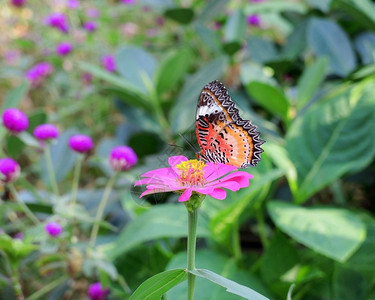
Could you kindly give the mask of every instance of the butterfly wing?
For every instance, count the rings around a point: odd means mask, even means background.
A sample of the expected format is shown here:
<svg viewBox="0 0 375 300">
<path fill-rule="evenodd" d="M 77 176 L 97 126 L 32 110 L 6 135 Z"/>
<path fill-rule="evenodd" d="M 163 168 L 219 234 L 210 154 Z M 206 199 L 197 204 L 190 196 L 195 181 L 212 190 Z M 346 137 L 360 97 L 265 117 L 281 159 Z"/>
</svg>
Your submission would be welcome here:
<svg viewBox="0 0 375 300">
<path fill-rule="evenodd" d="M 201 149 L 199 156 L 205 161 L 225 163 L 238 167 L 243 168 L 250 166 L 255 166 L 261 160 L 260 155 L 263 151 L 261 145 L 265 142 L 259 138 L 259 132 L 256 131 L 256 126 L 252 124 L 249 120 L 244 120 L 239 116 L 239 112 L 223 84 L 215 80 L 205 85 L 199 97 L 196 114 L 196 131 L 197 139 Z"/>
</svg>

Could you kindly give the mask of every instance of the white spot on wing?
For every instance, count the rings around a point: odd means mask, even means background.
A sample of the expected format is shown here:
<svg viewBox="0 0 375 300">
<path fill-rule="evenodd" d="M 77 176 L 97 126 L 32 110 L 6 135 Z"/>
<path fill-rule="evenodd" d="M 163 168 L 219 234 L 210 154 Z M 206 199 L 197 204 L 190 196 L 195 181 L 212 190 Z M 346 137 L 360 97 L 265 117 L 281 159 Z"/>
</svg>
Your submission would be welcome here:
<svg viewBox="0 0 375 300">
<path fill-rule="evenodd" d="M 206 105 L 198 107 L 196 115 L 196 119 L 198 119 L 200 115 L 201 116 L 205 116 L 206 114 L 210 115 L 211 114 L 215 114 L 221 112 L 223 109 L 219 106 L 215 104 L 209 105 L 211 106 Z"/>
</svg>

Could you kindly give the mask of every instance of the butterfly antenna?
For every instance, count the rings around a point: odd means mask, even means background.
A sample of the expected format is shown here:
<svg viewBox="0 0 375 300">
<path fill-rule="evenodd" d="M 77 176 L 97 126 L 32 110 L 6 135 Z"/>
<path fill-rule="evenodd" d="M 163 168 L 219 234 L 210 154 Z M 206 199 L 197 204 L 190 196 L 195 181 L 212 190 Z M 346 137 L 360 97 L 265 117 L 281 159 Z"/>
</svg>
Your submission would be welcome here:
<svg viewBox="0 0 375 300">
<path fill-rule="evenodd" d="M 199 152 L 193 144 L 188 140 L 180 133 L 179 132 L 180 137 L 193 149 L 196 153 Z"/>
</svg>

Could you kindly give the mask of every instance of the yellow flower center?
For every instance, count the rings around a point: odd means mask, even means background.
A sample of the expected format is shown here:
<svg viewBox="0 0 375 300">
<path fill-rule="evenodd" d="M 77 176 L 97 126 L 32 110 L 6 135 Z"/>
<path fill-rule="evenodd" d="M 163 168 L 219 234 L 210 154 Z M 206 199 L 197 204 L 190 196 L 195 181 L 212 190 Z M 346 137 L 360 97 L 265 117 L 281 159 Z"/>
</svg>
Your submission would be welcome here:
<svg viewBox="0 0 375 300">
<path fill-rule="evenodd" d="M 203 168 L 205 167 L 205 163 L 203 161 L 199 161 L 195 159 L 194 160 L 190 160 L 179 163 L 181 164 L 176 165 L 176 167 L 180 172 L 180 176 L 179 183 L 184 186 L 203 186 L 205 182 Z"/>
</svg>

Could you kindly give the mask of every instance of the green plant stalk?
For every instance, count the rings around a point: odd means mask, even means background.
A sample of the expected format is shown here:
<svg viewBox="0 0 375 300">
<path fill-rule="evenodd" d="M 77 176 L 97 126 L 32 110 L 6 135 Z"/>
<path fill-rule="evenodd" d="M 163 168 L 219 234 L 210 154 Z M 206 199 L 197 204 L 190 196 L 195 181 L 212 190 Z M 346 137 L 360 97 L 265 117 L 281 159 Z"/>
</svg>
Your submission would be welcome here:
<svg viewBox="0 0 375 300">
<path fill-rule="evenodd" d="M 234 256 L 236 261 L 239 262 L 240 262 L 242 258 L 242 254 L 240 242 L 240 238 L 238 224 L 237 224 L 233 226 L 232 231 L 232 247 Z"/>
<path fill-rule="evenodd" d="M 115 172 L 109 180 L 103 194 L 103 196 L 100 202 L 97 212 L 93 227 L 91 232 L 90 239 L 90 244 L 93 248 L 94 247 L 96 240 L 99 228 L 99 224 L 101 220 L 104 210 L 109 198 L 110 194 L 111 191 L 116 180 L 117 176 L 120 172 Z"/>
<path fill-rule="evenodd" d="M 71 214 L 73 219 L 74 217 L 74 209 L 76 202 L 78 188 L 79 184 L 79 180 L 82 167 L 82 165 L 84 157 L 83 155 L 79 155 L 75 166 L 73 179 L 72 188 L 71 208 Z"/>
<path fill-rule="evenodd" d="M 50 146 L 51 145 L 47 144 L 44 150 L 46 163 L 47 168 L 53 191 L 55 194 L 55 195 L 59 196 L 59 192 L 57 182 L 54 171 L 51 154 L 50 147 Z"/>
<path fill-rule="evenodd" d="M 19 273 L 17 269 L 17 268 L 16 264 L 13 268 L 12 266 L 12 281 L 14 290 L 17 300 L 23 300 L 24 298 L 24 297 L 21 284 L 20 285 L 20 280 Z"/>
<path fill-rule="evenodd" d="M 263 213 L 261 207 L 258 207 L 256 210 L 256 219 L 257 217 L 259 235 L 264 249 L 265 249 L 268 247 L 268 243 L 266 226 Z"/>
<path fill-rule="evenodd" d="M 37 300 L 39 299 L 46 294 L 69 278 L 67 275 L 63 275 L 63 276 L 57 278 L 57 279 L 46 285 L 45 286 L 28 297 L 27 296 L 26 300 Z"/>
<path fill-rule="evenodd" d="M 14 198 L 23 211 L 30 220 L 35 224 L 39 224 L 39 221 L 32 212 L 27 206 L 19 197 L 17 192 L 13 184 L 11 183 L 9 183 L 7 184 Z"/>
<path fill-rule="evenodd" d="M 187 277 L 188 283 L 188 295 L 187 300 L 194 300 L 195 279 L 195 275 L 189 272 L 195 270 L 195 265 L 196 243 L 197 227 L 198 213 L 198 209 L 188 210 L 188 236 L 187 259 L 187 268 L 188 272 Z"/>
</svg>

